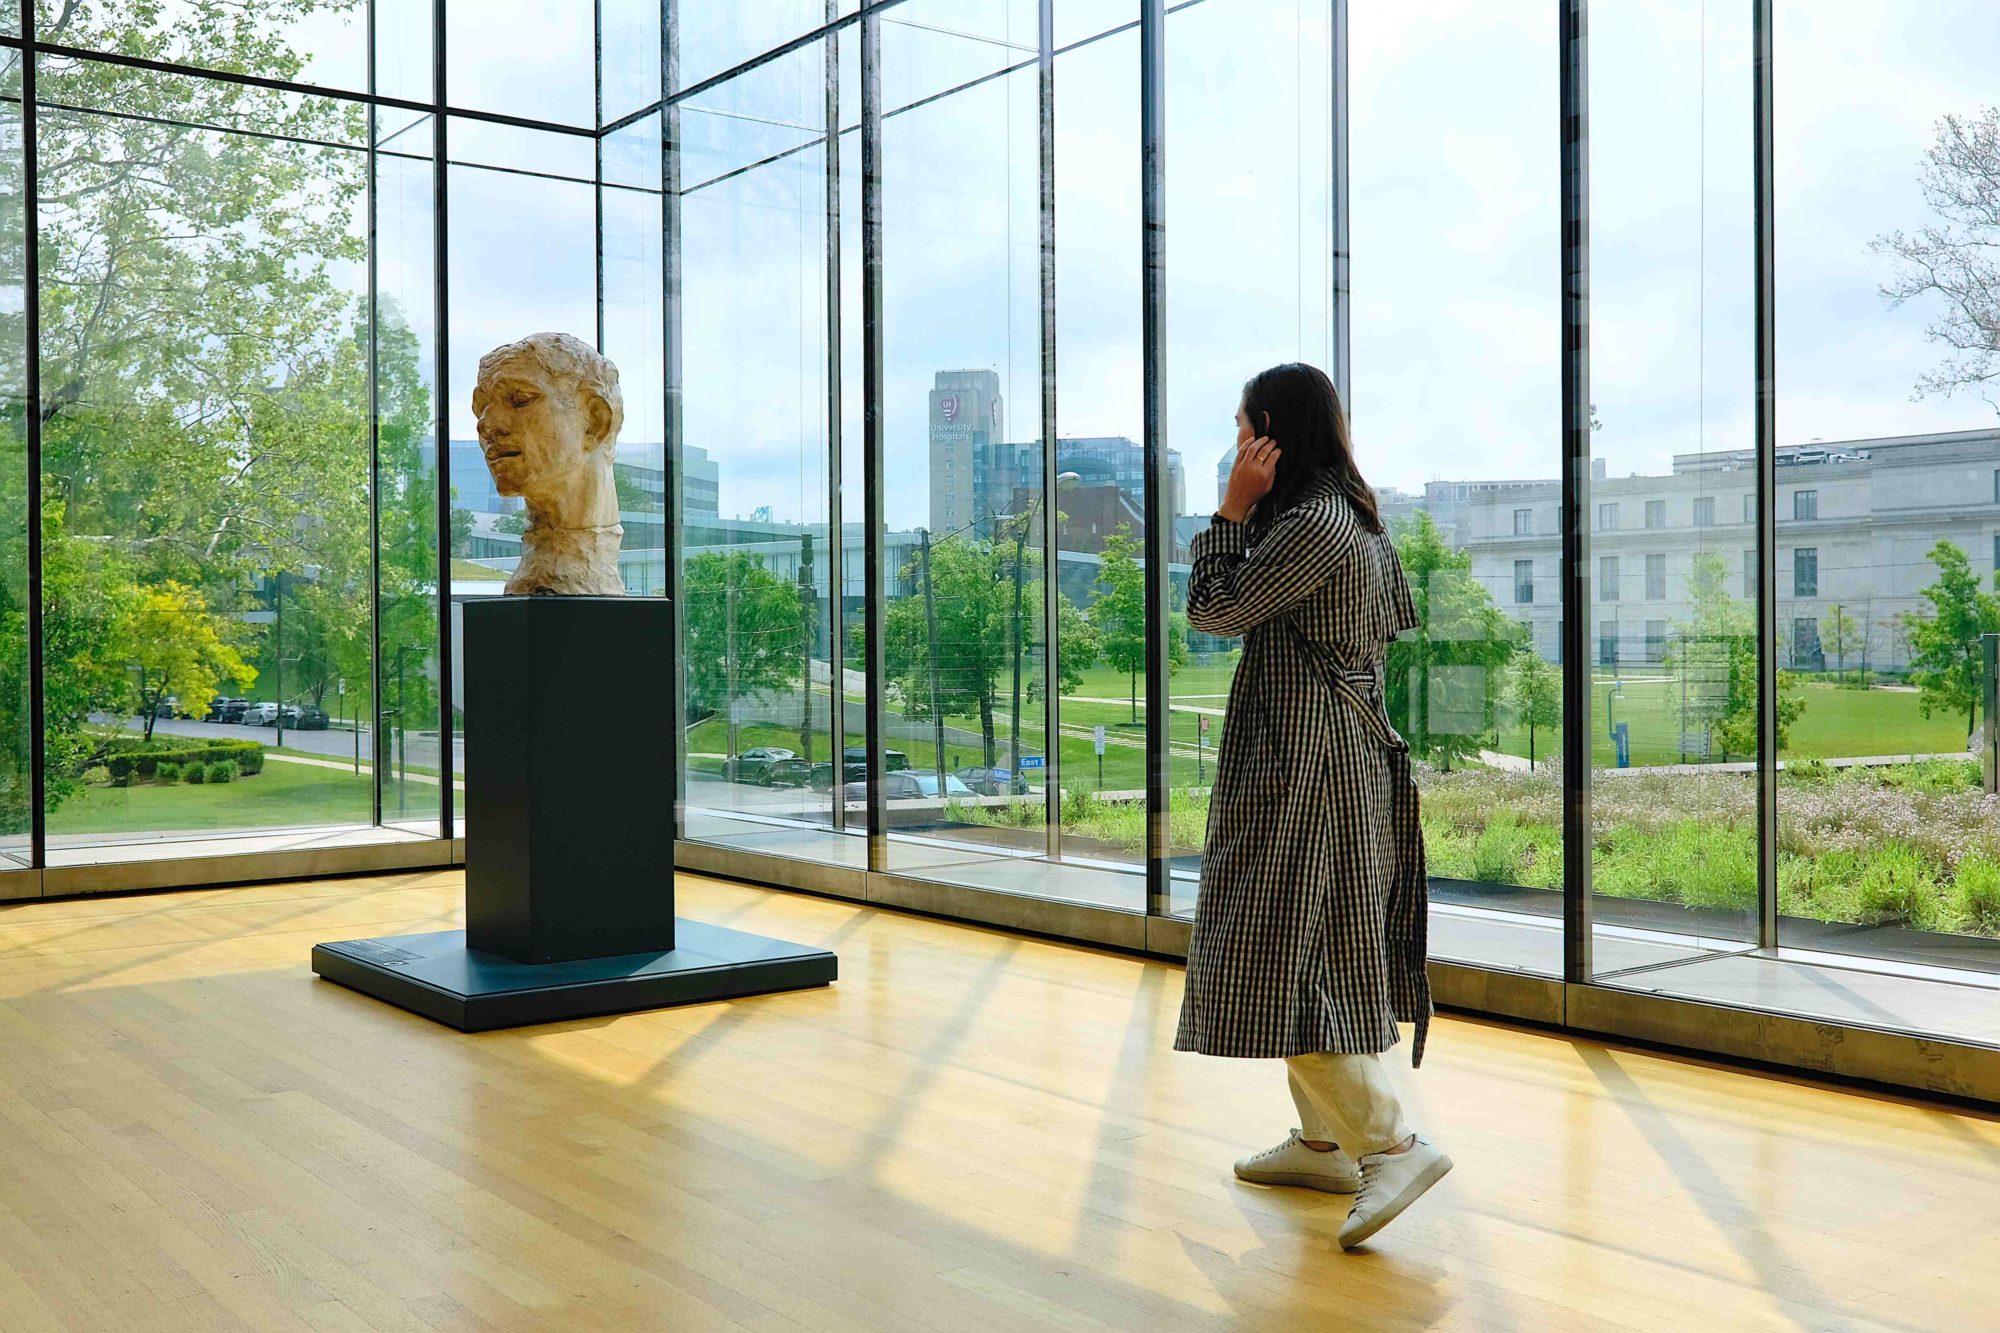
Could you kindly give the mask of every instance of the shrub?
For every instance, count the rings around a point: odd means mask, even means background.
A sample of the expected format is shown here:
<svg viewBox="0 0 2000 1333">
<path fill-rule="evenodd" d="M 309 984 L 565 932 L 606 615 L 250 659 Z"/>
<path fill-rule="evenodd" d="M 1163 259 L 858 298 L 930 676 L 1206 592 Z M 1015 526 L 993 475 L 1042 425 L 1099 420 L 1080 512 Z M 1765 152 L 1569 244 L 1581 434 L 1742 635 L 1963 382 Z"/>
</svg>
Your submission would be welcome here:
<svg viewBox="0 0 2000 1333">
<path fill-rule="evenodd" d="M 1836 770 L 1823 760 L 1816 757 L 1802 757 L 1784 761 L 1783 771 L 1793 782 L 1818 784 L 1832 781 L 1836 776 Z"/>
<path fill-rule="evenodd" d="M 105 764 L 115 782 L 137 776 L 143 779 L 152 779 L 160 762 L 169 762 L 181 765 L 184 778 L 186 766 L 230 761 L 246 772 L 261 768 L 265 747 L 258 741 L 233 739 L 199 740 L 175 737 L 146 742 L 135 738 L 113 738 L 108 744 Z"/>
<path fill-rule="evenodd" d="M 1484 882 L 1507 884 L 1521 883 L 1526 865 L 1532 854 L 1532 839 L 1511 810 L 1495 810 L 1472 847 L 1473 877 Z"/>
<path fill-rule="evenodd" d="M 1990 935 L 2000 935 L 2000 863 L 1984 855 L 1973 855 L 1960 862 L 1955 876 L 1952 906 L 1960 920 L 1959 929 Z"/>
<path fill-rule="evenodd" d="M 236 756 L 234 761 L 243 777 L 255 776 L 263 771 L 265 760 L 265 750 L 260 744 Z"/>
<path fill-rule="evenodd" d="M 234 763 L 227 761 L 212 762 L 206 766 L 206 782 L 210 784 L 228 784 L 236 778 L 238 770 Z"/>
<path fill-rule="evenodd" d="M 207 771 L 206 765 L 195 763 L 187 766 L 184 772 L 184 781 L 189 784 L 199 785 L 206 781 Z"/>
<path fill-rule="evenodd" d="M 83 780 L 87 785 L 98 786 L 110 785 L 112 781 L 112 776 L 108 768 L 102 765 L 95 765 L 86 769 L 82 776 Z"/>
<path fill-rule="evenodd" d="M 183 769 L 182 765 L 173 761 L 162 761 L 157 763 L 154 768 L 154 780 L 162 784 L 171 784 L 181 780 Z"/>
</svg>

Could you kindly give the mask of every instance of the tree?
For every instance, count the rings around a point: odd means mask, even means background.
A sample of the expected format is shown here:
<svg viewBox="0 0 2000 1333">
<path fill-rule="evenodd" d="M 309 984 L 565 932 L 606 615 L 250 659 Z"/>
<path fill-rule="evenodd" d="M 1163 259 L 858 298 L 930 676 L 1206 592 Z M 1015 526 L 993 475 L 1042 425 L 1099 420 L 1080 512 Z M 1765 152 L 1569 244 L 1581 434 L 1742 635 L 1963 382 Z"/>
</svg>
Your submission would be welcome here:
<svg viewBox="0 0 2000 1333">
<path fill-rule="evenodd" d="M 1823 648 L 1833 653 L 1836 660 L 1837 682 L 1844 684 L 1844 664 L 1846 655 L 1861 644 L 1860 630 L 1855 620 L 1837 603 L 1820 618 L 1820 631 Z"/>
<path fill-rule="evenodd" d="M 690 716 L 706 716 L 730 707 L 735 698 L 788 687 L 804 678 L 806 663 L 800 653 L 801 611 L 797 589 L 747 553 L 709 552 L 691 557 L 683 566 L 681 611 L 684 637 L 686 701 Z"/>
<path fill-rule="evenodd" d="M 1536 761 L 1536 737 L 1538 728 L 1553 728 L 1561 724 L 1561 676 L 1559 670 L 1531 647 L 1515 653 L 1509 696 L 1518 724 L 1527 726 L 1529 734 L 1529 759 L 1532 768 Z"/>
<path fill-rule="evenodd" d="M 39 121 L 41 385 L 43 536 L 49 807 L 59 805 L 100 746 L 84 725 L 90 713 L 131 698 L 133 648 L 195 684 L 232 675 L 216 645 L 236 650 L 261 580 L 318 566 L 317 588 L 288 608 L 309 657 L 332 665 L 359 652 L 365 677 L 371 584 L 380 575 L 383 642 L 397 632 L 435 652 L 437 590 L 435 485 L 415 455 L 430 412 L 415 342 L 388 304 L 371 340 L 359 275 L 366 256 L 364 155 L 345 146 L 367 141 L 363 108 L 220 80 L 163 79 L 147 70 L 51 55 L 41 63 L 41 96 L 54 106 L 117 108 L 118 116 L 68 111 Z M 297 79 L 306 66 L 286 37 L 302 15 L 352 9 L 351 0 L 274 0 L 253 7 L 202 2 L 162 23 L 154 6 L 75 0 L 46 14 L 39 36 L 53 44 Z M 0 313 L 0 359 L 17 362 L 26 341 L 20 310 Z M 0 659 L 25 638 L 16 598 L 0 606 Z M 370 541 L 370 461 L 380 463 L 380 544 Z M 202 127 L 240 125 L 267 132 L 256 139 Z M 371 351 L 380 392 L 369 403 Z M 380 447 L 371 461 L 371 410 Z"/>
<path fill-rule="evenodd" d="M 225 678 L 240 688 L 248 688 L 258 673 L 244 661 L 227 637 L 232 625 L 213 616 L 196 591 L 177 582 L 169 581 L 138 595 L 130 615 L 122 647 L 136 668 L 139 705 L 143 718 L 145 739 L 151 740 L 158 710 L 169 697 L 206 702 Z"/>
<path fill-rule="evenodd" d="M 1898 231 L 1877 238 L 1870 248 L 1897 261 L 1895 274 L 1881 289 L 1892 306 L 1932 295 L 1942 303 L 1942 312 L 1926 330 L 1928 336 L 1948 348 L 1946 359 L 1918 380 L 1918 393 L 1945 395 L 1989 385 L 2000 375 L 2000 257 L 2000 146 L 2000 107 L 1986 107 L 1969 116 L 1947 115 L 1937 123 L 1920 178 L 1921 196 L 1939 220 L 1911 234 Z"/>
<path fill-rule="evenodd" d="M 1090 620 L 1098 635 L 1101 656 L 1113 668 L 1129 675 L 1132 721 L 1137 722 L 1137 675 L 1146 668 L 1149 653 L 1144 570 L 1134 553 L 1140 546 L 1123 524 L 1118 530 L 1106 537 L 1098 577 L 1092 589 Z M 1167 650 L 1169 674 L 1176 673 L 1187 660 L 1188 621 L 1184 612 L 1172 611 L 1168 618 Z"/>
<path fill-rule="evenodd" d="M 1758 654 L 1753 611 L 1747 602 L 1730 592 L 1727 566 L 1719 553 L 1698 552 L 1692 560 L 1688 584 L 1689 618 L 1677 624 L 1666 659 L 1667 668 L 1679 672 L 1686 682 L 1681 730 L 1708 728 L 1725 761 L 1733 754 L 1754 756 L 1758 750 Z M 1778 672 L 1776 732 L 1780 750 L 1787 744 L 1789 727 L 1805 711 L 1796 673 Z"/>
<path fill-rule="evenodd" d="M 1388 645 L 1386 702 L 1391 716 L 1415 752 L 1449 767 L 1453 761 L 1477 755 L 1484 737 L 1494 729 L 1511 659 L 1523 643 L 1526 627 L 1505 614 L 1471 573 L 1471 555 L 1448 547 L 1427 512 L 1395 526 L 1393 537 L 1409 583 L 1418 618 L 1417 628 Z"/>
<path fill-rule="evenodd" d="M 1910 613 L 1911 680 L 1919 686 L 1921 713 L 1964 711 L 1969 735 L 1975 727 L 1982 686 L 1982 659 L 1980 638 L 1984 633 L 2000 631 L 2000 597 L 1982 591 L 1966 552 L 1948 540 L 1939 540 L 1927 556 L 1938 567 L 1938 577 L 1919 594 L 1935 608 L 1931 613 Z"/>
</svg>

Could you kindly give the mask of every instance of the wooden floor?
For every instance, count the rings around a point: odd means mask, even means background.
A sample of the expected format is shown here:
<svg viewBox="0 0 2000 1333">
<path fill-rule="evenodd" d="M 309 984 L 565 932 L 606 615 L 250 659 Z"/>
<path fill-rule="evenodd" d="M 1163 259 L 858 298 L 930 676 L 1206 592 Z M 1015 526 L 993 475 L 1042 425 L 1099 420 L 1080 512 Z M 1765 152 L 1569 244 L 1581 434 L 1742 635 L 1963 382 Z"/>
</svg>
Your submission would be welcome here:
<svg viewBox="0 0 2000 1333">
<path fill-rule="evenodd" d="M 1361 1254 L 1335 1247 L 1343 1199 L 1234 1183 L 1229 1161 L 1283 1135 L 1292 1115 L 1278 1066 L 1172 1054 L 1179 968 L 834 902 L 684 878 L 683 914 L 838 949 L 843 980 L 829 989 L 500 1034 L 465 1037 L 310 977 L 307 950 L 317 941 L 448 926 L 461 896 L 456 873 L 0 908 L 0 1329 L 608 1329 L 1483 1329 L 2000 1329 L 2000 1121 L 1462 1020 L 1440 1019 L 1420 1075 L 1395 1062 L 1418 1122 L 1455 1155 L 1457 1173 Z"/>
</svg>

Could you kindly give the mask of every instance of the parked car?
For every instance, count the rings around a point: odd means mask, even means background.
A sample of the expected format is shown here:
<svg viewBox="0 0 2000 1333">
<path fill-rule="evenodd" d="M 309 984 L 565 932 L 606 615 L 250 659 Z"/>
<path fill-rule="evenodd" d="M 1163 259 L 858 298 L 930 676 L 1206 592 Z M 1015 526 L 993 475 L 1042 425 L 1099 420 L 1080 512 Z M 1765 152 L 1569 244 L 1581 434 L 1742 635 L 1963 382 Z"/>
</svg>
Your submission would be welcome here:
<svg viewBox="0 0 2000 1333">
<path fill-rule="evenodd" d="M 885 773 L 883 779 L 884 799 L 890 801 L 936 798 L 938 791 L 938 778 L 934 772 L 920 773 L 906 770 Z M 849 802 L 860 802 L 866 799 L 867 785 L 865 780 L 848 782 L 843 789 L 844 799 Z M 973 795 L 972 791 L 954 776 L 947 774 L 945 780 L 945 791 L 948 798 Z"/>
<path fill-rule="evenodd" d="M 768 787 L 792 787 L 803 788 L 809 786 L 815 766 L 812 762 L 802 758 L 792 757 L 775 761 L 764 769 L 759 781 L 761 785 Z"/>
<path fill-rule="evenodd" d="M 841 781 L 847 783 L 865 780 L 867 774 L 866 751 L 861 747 L 847 747 L 843 753 Z M 834 783 L 834 766 L 830 761 L 815 765 L 810 784 L 816 791 L 830 791 Z M 911 766 L 907 755 L 901 751 L 883 750 L 885 773 L 908 770 Z"/>
<path fill-rule="evenodd" d="M 1013 776 L 1007 766 L 969 767 L 957 770 L 955 777 L 975 794 L 990 796 L 1013 794 L 1028 794 L 1029 786 L 1025 775 Z"/>
<path fill-rule="evenodd" d="M 240 723 L 250 703 L 247 699 L 236 697 L 218 696 L 210 700 L 204 720 L 211 723 L 226 724 Z"/>
<path fill-rule="evenodd" d="M 242 718 L 243 726 L 277 726 L 280 713 L 280 705 L 268 701 L 250 705 L 245 711 Z M 282 706 L 284 725 L 288 727 L 299 728 L 301 711 L 297 705 L 287 704 Z"/>
<path fill-rule="evenodd" d="M 764 772 L 772 764 L 780 760 L 796 757 L 794 751 L 781 747 L 752 747 L 727 760 L 724 773 L 731 781 L 752 783 L 761 782 Z"/>
<path fill-rule="evenodd" d="M 328 714 L 320 707 L 308 704 L 300 706 L 297 711 L 296 727 L 301 730 L 327 730 L 331 722 Z"/>
<path fill-rule="evenodd" d="M 159 700 L 154 706 L 153 714 L 156 719 L 172 719 L 184 716 L 179 710 L 177 696 L 168 695 Z"/>
</svg>

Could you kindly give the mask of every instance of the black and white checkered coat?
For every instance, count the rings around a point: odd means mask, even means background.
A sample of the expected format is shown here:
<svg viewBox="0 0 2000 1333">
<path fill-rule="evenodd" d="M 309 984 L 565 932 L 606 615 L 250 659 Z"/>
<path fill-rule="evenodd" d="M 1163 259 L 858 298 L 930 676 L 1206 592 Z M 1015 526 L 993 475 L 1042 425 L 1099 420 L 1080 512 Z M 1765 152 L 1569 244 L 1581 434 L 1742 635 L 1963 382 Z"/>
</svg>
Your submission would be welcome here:
<svg viewBox="0 0 2000 1333">
<path fill-rule="evenodd" d="M 1329 477 L 1277 517 L 1245 525 L 1219 519 L 1193 542 L 1187 618 L 1197 631 L 1244 638 L 1220 747 L 1176 1049 L 1229 1057 L 1280 1057 L 1317 1051 L 1379 1053 L 1397 1044 L 1397 1021 L 1416 1023 L 1413 1064 L 1421 1061 L 1431 1007 L 1426 971 L 1427 879 L 1408 747 L 1388 720 L 1382 690 L 1386 643 L 1417 622 L 1408 587 L 1391 539 L 1367 530 Z"/>
</svg>

